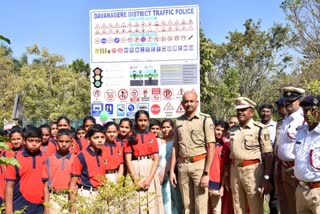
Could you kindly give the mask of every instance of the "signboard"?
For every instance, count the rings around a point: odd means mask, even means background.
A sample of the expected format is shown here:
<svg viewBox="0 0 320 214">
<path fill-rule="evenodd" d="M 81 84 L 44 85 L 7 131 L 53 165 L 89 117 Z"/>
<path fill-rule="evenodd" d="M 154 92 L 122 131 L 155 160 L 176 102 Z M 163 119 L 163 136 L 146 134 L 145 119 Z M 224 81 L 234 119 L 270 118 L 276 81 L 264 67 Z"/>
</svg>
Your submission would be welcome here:
<svg viewBox="0 0 320 214">
<path fill-rule="evenodd" d="M 99 112 L 95 103 L 102 103 L 102 110 L 108 111 L 111 118 L 133 117 L 135 112 L 141 109 L 149 111 L 151 117 L 156 118 L 166 117 L 173 118 L 183 114 L 180 104 L 183 92 L 193 90 L 200 95 L 200 80 L 199 73 L 200 69 L 199 58 L 199 8 L 195 5 L 188 5 L 184 6 L 157 7 L 103 10 L 90 10 L 90 47 L 91 84 L 91 95 L 92 113 L 95 117 Z"/>
</svg>

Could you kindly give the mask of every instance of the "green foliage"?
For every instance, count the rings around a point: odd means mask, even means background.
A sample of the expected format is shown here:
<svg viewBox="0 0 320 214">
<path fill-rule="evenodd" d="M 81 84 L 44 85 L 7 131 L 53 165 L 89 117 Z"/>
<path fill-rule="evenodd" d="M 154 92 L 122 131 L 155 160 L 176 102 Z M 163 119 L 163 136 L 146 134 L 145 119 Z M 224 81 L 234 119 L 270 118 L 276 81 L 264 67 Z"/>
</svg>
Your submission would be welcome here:
<svg viewBox="0 0 320 214">
<path fill-rule="evenodd" d="M 78 73 L 85 73 L 87 77 L 88 76 L 90 75 L 90 66 L 87 62 L 86 64 L 83 59 L 77 59 L 73 61 L 72 64 L 71 64 L 67 66 L 75 72 Z"/>
<path fill-rule="evenodd" d="M 0 165 L 3 164 L 8 165 L 12 165 L 20 167 L 20 165 L 18 161 L 15 158 L 11 157 L 13 158 L 1 157 L 0 155 Z M 2 136 L 0 136 L 0 150 L 4 149 L 6 150 L 10 150 L 10 147 L 5 143 L 8 142 L 11 140 L 9 138 Z"/>
<path fill-rule="evenodd" d="M 10 44 L 10 40 L 2 35 L 0 35 L 0 40 L 2 40 L 8 43 L 9 44 Z"/>
<path fill-rule="evenodd" d="M 64 59 L 61 55 L 50 54 L 46 48 L 41 49 L 35 44 L 34 46 L 27 48 L 27 53 L 22 56 L 20 61 L 15 59 L 11 56 L 10 49 L 4 46 L 0 46 L 0 74 L 3 80 L 0 86 L 2 93 L 2 97 L 0 105 L 4 107 L 0 109 L 0 114 L 2 118 L 11 119 L 11 115 L 13 107 L 15 95 L 19 94 L 23 108 L 23 117 L 30 119 L 37 119 L 41 118 L 46 119 L 53 120 L 62 115 L 66 115 L 72 119 L 81 117 L 90 114 L 90 83 L 87 72 L 77 72 L 63 64 Z M 33 59 L 31 64 L 28 64 L 28 58 Z M 78 60 L 81 65 L 82 60 Z M 88 64 L 85 64 L 86 69 Z"/>
<path fill-rule="evenodd" d="M 122 177 L 118 179 L 117 183 L 110 182 L 106 182 L 98 188 L 97 194 L 92 194 L 96 196 L 90 198 L 81 196 L 78 192 L 76 195 L 76 201 L 72 204 L 68 201 L 55 200 L 59 198 L 59 195 L 54 195 L 54 200 L 58 202 L 61 208 L 61 213 L 65 213 L 67 211 L 72 207 L 76 209 L 79 214 L 105 213 L 121 214 L 124 213 L 132 213 L 139 205 L 135 199 L 137 189 L 136 185 L 132 182 L 130 177 Z M 151 201 L 158 197 L 153 193 L 149 193 L 144 197 L 140 198 L 141 203 L 146 203 Z M 45 205 L 50 207 L 50 203 Z"/>
<path fill-rule="evenodd" d="M 200 36 L 201 72 L 201 102 L 203 111 L 210 114 L 215 118 L 220 119 L 225 119 L 234 112 L 234 101 L 237 96 L 246 96 L 258 103 L 273 99 L 275 95 L 279 98 L 280 94 L 277 88 L 270 87 L 271 82 L 278 78 L 278 74 L 284 73 L 291 65 L 293 58 L 287 51 L 289 45 L 295 41 L 293 35 L 291 35 L 289 26 L 284 26 L 277 24 L 267 31 L 261 31 L 261 21 L 255 22 L 249 18 L 244 24 L 245 32 L 237 32 L 239 31 L 230 32 L 226 38 L 227 42 L 219 45 L 214 43 L 210 40 L 205 38 L 205 35 L 201 32 Z"/>
</svg>

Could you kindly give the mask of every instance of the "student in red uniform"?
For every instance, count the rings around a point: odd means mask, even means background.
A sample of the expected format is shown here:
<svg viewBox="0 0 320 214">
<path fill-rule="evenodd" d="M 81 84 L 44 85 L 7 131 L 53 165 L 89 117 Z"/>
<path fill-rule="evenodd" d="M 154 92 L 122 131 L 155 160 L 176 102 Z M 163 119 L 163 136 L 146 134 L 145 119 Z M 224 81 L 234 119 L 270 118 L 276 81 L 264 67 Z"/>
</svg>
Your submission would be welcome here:
<svg viewBox="0 0 320 214">
<path fill-rule="evenodd" d="M 68 197 L 68 192 L 65 191 L 69 189 L 69 185 L 71 178 L 71 167 L 73 163 L 75 156 L 68 150 L 72 142 L 72 132 L 68 129 L 60 129 L 56 134 L 58 150 L 50 156 L 46 158 L 44 166 L 42 173 L 42 178 L 44 182 L 44 202 L 50 203 L 51 207 L 45 206 L 45 213 L 62 213 L 61 208 L 58 201 L 67 203 Z"/>
<path fill-rule="evenodd" d="M 132 130 L 133 126 L 133 125 L 132 121 L 128 118 L 122 118 L 119 123 L 119 133 L 116 139 L 117 141 L 121 142 L 121 146 L 124 147 L 125 143 L 127 142 Z"/>
<path fill-rule="evenodd" d="M 86 133 L 85 130 L 81 127 L 80 127 L 76 130 L 75 134 L 75 138 L 76 140 L 80 140 L 81 138 L 85 138 Z"/>
<path fill-rule="evenodd" d="M 84 132 L 85 136 L 83 137 L 78 138 L 80 139 L 76 139 L 76 141 L 78 145 L 78 147 L 80 151 L 85 148 L 89 146 L 90 143 L 86 137 L 87 132 L 89 127 L 90 127 L 95 124 L 96 124 L 96 121 L 94 117 L 90 116 L 85 116 L 87 117 L 83 118 L 83 123 L 81 128 L 85 131 Z"/>
<path fill-rule="evenodd" d="M 149 119 L 149 112 L 142 110 L 136 111 L 135 118 L 136 126 L 128 142 L 125 146 L 125 158 L 129 173 L 136 184 L 138 189 L 137 198 L 136 198 L 138 206 L 136 213 L 151 213 L 155 214 L 160 213 L 164 213 L 163 208 L 161 193 L 161 189 L 159 179 L 155 179 L 155 175 L 159 162 L 159 150 L 157 140 L 155 136 L 147 130 Z M 152 200 L 148 200 L 148 193 L 153 192 L 156 196 L 160 196 Z M 149 211 L 145 211 L 146 208 Z M 140 200 L 145 199 L 142 201 Z"/>
<path fill-rule="evenodd" d="M 62 116 L 58 118 L 57 122 L 57 126 L 58 130 L 63 129 L 67 129 L 71 130 L 71 123 L 69 118 L 64 116 Z M 78 154 L 81 150 L 78 143 L 77 143 L 75 139 L 73 139 L 71 146 L 69 148 L 70 152 L 74 154 Z"/>
<path fill-rule="evenodd" d="M 87 133 L 90 126 L 94 125 L 95 123 L 96 125 L 96 121 L 94 117 L 90 116 L 87 116 L 83 118 L 83 122 L 82 127 L 84 129 L 85 133 Z"/>
<path fill-rule="evenodd" d="M 56 136 L 57 131 L 58 133 L 57 123 L 55 122 L 51 122 L 53 123 L 50 123 L 51 136 L 49 137 L 53 138 L 57 137 Z"/>
<path fill-rule="evenodd" d="M 222 209 L 222 197 L 224 193 L 224 177 L 228 171 L 225 166 L 228 164 L 230 151 L 223 140 L 224 136 L 228 130 L 229 126 L 227 122 L 223 121 L 217 121 L 215 124 L 215 129 L 214 129 L 216 140 L 214 159 L 212 163 L 209 175 L 209 202 L 209 209 L 212 214 L 220 214 Z"/>
<path fill-rule="evenodd" d="M 16 158 L 19 162 L 21 166 L 20 168 L 15 166 L 8 166 L 5 173 L 6 185 L 5 193 L 6 213 L 11 214 L 15 211 L 22 210 L 25 206 L 26 208 L 25 214 L 43 214 L 43 195 L 44 185 L 41 178 L 42 168 L 43 168 L 44 156 L 40 150 L 42 142 L 42 133 L 40 129 L 35 127 L 29 127 L 25 133 L 25 145 L 24 149 L 16 154 Z"/>
<path fill-rule="evenodd" d="M 56 144 L 54 142 L 50 141 L 51 131 L 50 126 L 48 124 L 44 124 L 39 127 L 41 129 L 42 133 L 42 143 L 41 150 L 43 153 L 43 154 L 47 156 L 47 157 L 55 153 L 57 149 Z"/>
<path fill-rule="evenodd" d="M 22 150 L 22 149 L 24 145 L 24 134 L 22 129 L 20 128 L 15 128 L 11 130 L 9 136 L 10 139 L 12 144 L 12 150 L 14 151 L 18 151 Z"/>
<path fill-rule="evenodd" d="M 83 196 L 88 197 L 94 197 L 97 193 L 97 189 L 105 180 L 105 166 L 104 158 L 102 152 L 102 147 L 104 146 L 105 138 L 105 128 L 99 124 L 95 124 L 88 129 L 87 136 L 90 142 L 89 146 L 81 151 L 77 156 L 74 161 L 71 172 L 71 180 L 69 188 L 74 191 L 70 191 L 70 198 L 71 202 L 75 201 L 75 197 L 76 197 L 74 192 L 78 185 L 78 193 Z"/>
<path fill-rule="evenodd" d="M 105 169 L 107 181 L 111 181 L 115 183 L 119 177 L 123 176 L 124 170 L 123 149 L 122 145 L 121 147 L 121 142 L 116 141 L 116 138 L 118 134 L 118 124 L 112 121 L 113 122 L 107 122 L 104 126 L 106 130 L 106 139 L 103 149 L 102 147 L 104 157 L 105 159 L 106 169 Z"/>
</svg>

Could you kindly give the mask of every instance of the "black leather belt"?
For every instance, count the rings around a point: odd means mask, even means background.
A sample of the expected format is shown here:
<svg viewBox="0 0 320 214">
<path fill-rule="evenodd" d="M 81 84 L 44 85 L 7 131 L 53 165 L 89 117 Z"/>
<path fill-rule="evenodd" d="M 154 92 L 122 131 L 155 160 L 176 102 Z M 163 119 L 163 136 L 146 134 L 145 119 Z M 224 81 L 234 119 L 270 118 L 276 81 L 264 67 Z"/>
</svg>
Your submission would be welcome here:
<svg viewBox="0 0 320 214">
<path fill-rule="evenodd" d="M 138 156 L 134 156 L 133 155 L 132 160 L 137 160 L 150 159 L 151 157 L 151 155 L 147 155 L 145 156 L 140 156 L 136 157 Z"/>
</svg>

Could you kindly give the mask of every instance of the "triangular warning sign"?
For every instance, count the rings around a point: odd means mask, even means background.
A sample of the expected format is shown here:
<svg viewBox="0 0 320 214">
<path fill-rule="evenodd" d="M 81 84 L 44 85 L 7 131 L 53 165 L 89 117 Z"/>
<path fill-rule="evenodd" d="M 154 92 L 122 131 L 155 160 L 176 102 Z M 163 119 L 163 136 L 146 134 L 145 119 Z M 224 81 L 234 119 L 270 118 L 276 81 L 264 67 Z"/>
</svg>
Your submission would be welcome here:
<svg viewBox="0 0 320 214">
<path fill-rule="evenodd" d="M 143 21 L 142 20 L 141 26 L 145 27 L 143 26 L 145 26 L 145 22 Z"/>
<path fill-rule="evenodd" d="M 102 26 L 103 29 L 107 28 L 106 24 L 104 22 Z"/>
<path fill-rule="evenodd" d="M 193 24 L 193 22 L 191 18 L 188 23 L 191 24 Z"/>
<path fill-rule="evenodd" d="M 183 95 L 184 91 L 183 92 L 183 88 L 179 88 L 181 89 L 179 90 L 177 95 Z"/>
<path fill-rule="evenodd" d="M 183 20 L 182 19 L 181 24 L 185 25 L 183 24 L 186 24 L 186 22 L 187 21 Z"/>
<path fill-rule="evenodd" d="M 95 29 L 99 29 L 100 27 L 98 23 L 95 28 Z"/>
<path fill-rule="evenodd" d="M 113 34 L 113 32 L 111 28 L 109 31 L 109 34 Z"/>
<path fill-rule="evenodd" d="M 175 28 L 175 31 L 179 31 L 179 27 L 177 25 Z"/>
<path fill-rule="evenodd" d="M 103 30 L 102 34 L 104 35 L 107 34 L 106 30 Z"/>
<path fill-rule="evenodd" d="M 170 26 L 172 25 L 172 21 L 170 19 L 167 25 Z"/>
<path fill-rule="evenodd" d="M 133 26 L 138 27 L 140 26 L 138 22 L 135 22 L 135 25 Z"/>
<path fill-rule="evenodd" d="M 154 25 L 155 26 L 159 26 L 159 22 L 157 20 Z"/>
<path fill-rule="evenodd" d="M 134 26 L 133 25 L 132 22 L 129 22 L 128 25 L 130 27 Z"/>
<path fill-rule="evenodd" d="M 99 35 L 101 33 L 97 30 L 95 33 L 95 35 Z"/>
<path fill-rule="evenodd" d="M 125 23 L 123 22 L 122 21 L 121 27 L 126 27 Z"/>
<path fill-rule="evenodd" d="M 165 106 L 163 110 L 174 110 L 174 109 L 170 102 L 168 102 Z"/>
<path fill-rule="evenodd" d="M 184 113 L 185 112 L 183 107 L 181 103 L 180 104 L 177 109 L 176 112 L 177 113 Z"/>
<path fill-rule="evenodd" d="M 170 26 L 167 31 L 170 31 L 168 32 L 173 31 L 173 28 L 171 26 Z"/>
<path fill-rule="evenodd" d="M 108 27 L 109 26 L 111 29 L 113 27 L 112 23 L 109 23 Z"/>
<path fill-rule="evenodd" d="M 149 27 L 148 32 L 152 32 L 152 28 L 150 28 Z"/>
<path fill-rule="evenodd" d="M 150 20 L 148 24 L 149 27 L 152 26 L 152 22 Z"/>
<path fill-rule="evenodd" d="M 181 31 L 186 31 L 186 30 L 185 26 L 182 26 Z"/>
<path fill-rule="evenodd" d="M 161 30 L 163 32 L 167 31 L 166 30 L 164 26 Z"/>
<path fill-rule="evenodd" d="M 118 28 L 120 27 L 119 23 L 116 23 L 115 27 Z"/>
<path fill-rule="evenodd" d="M 164 20 L 161 22 L 162 27 L 163 26 L 167 25 L 166 24 Z"/>
</svg>

